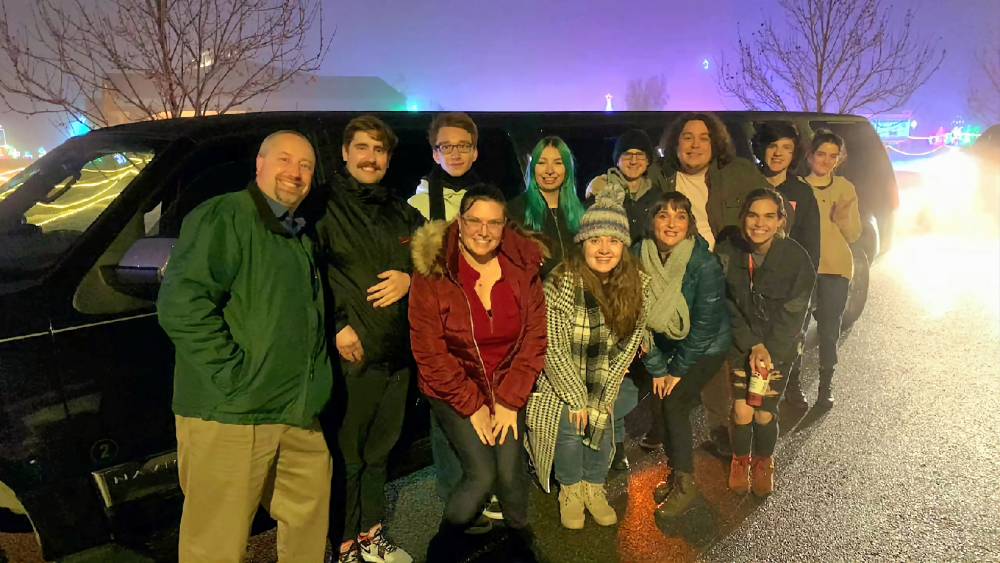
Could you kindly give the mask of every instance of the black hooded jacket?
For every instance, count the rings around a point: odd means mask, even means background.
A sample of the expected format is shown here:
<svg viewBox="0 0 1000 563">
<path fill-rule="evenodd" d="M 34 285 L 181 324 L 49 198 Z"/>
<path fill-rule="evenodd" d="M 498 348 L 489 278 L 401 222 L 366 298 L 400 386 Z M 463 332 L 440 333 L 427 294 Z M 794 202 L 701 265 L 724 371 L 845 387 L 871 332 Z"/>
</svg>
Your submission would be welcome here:
<svg viewBox="0 0 1000 563">
<path fill-rule="evenodd" d="M 365 364 L 382 365 L 390 369 L 400 369 L 410 361 L 408 324 L 407 319 L 408 300 L 404 298 L 388 307 L 375 309 L 367 299 L 367 289 L 382 281 L 377 274 L 390 270 L 398 270 L 409 274 L 412 269 L 410 243 L 413 232 L 423 224 L 423 218 L 418 211 L 380 185 L 362 185 L 350 176 L 335 175 L 331 185 L 325 189 L 326 204 L 324 213 L 316 226 L 320 258 L 324 262 L 327 283 L 334 305 L 330 340 L 345 326 L 350 325 L 358 335 L 364 350 Z M 349 371 L 354 367 L 346 362 L 340 362 Z M 331 353 L 335 353 L 335 347 L 331 346 Z"/>
</svg>

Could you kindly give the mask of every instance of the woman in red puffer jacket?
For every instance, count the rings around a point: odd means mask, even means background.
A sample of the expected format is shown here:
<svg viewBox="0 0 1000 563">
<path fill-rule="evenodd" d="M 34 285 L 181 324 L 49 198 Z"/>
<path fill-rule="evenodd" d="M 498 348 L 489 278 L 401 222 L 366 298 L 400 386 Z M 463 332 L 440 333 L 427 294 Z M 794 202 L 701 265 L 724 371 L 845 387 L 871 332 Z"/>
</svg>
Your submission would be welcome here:
<svg viewBox="0 0 1000 563">
<path fill-rule="evenodd" d="M 545 256 L 545 246 L 507 222 L 504 195 L 492 186 L 472 186 L 461 201 L 459 218 L 449 223 L 434 221 L 418 230 L 412 242 L 414 271 L 409 299 L 412 351 L 419 369 L 419 388 L 428 400 L 446 436 L 462 460 L 463 476 L 448 499 L 440 532 L 429 548 L 428 560 L 440 560 L 431 556 L 436 547 L 447 548 L 452 537 L 475 519 L 492 489 L 499 498 L 507 527 L 530 542 L 527 517 L 528 489 L 525 479 L 524 408 L 546 360 L 546 311 L 539 271 Z"/>
</svg>

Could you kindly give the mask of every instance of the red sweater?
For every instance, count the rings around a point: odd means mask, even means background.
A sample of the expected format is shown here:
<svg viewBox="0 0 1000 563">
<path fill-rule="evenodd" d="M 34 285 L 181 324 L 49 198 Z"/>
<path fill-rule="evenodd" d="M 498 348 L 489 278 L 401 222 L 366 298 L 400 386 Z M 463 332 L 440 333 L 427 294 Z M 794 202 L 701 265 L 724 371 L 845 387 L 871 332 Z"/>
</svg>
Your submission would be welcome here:
<svg viewBox="0 0 1000 563">
<path fill-rule="evenodd" d="M 521 318 L 518 305 L 512 287 L 502 273 L 500 278 L 491 289 L 491 310 L 487 311 L 475 290 L 475 285 L 481 275 L 468 262 L 464 256 L 460 254 L 459 269 L 459 281 L 468 299 L 473 319 L 473 333 L 484 367 L 487 378 L 492 383 L 495 370 L 508 354 L 516 342 L 521 330 Z M 499 256 L 501 271 L 510 266 L 505 257 Z"/>
</svg>

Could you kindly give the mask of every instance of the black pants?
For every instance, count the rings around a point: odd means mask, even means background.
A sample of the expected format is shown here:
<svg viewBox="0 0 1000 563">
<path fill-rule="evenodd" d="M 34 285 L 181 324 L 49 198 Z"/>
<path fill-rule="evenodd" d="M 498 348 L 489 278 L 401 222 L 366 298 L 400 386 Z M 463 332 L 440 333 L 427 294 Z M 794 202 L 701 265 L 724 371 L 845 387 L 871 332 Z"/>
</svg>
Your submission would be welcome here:
<svg viewBox="0 0 1000 563">
<path fill-rule="evenodd" d="M 496 493 L 500 502 L 506 525 L 511 528 L 527 528 L 528 487 L 524 446 L 524 409 L 518 412 L 518 437 L 516 441 L 509 432 L 503 445 L 489 446 L 482 443 L 468 418 L 462 416 L 446 403 L 435 399 L 429 399 L 430 405 L 442 429 L 458 455 L 462 468 L 462 477 L 451 493 L 446 503 L 444 517 L 447 524 L 462 526 L 471 523 L 479 512 L 492 490 Z"/>
<path fill-rule="evenodd" d="M 695 363 L 668 396 L 663 399 L 655 398 L 659 405 L 665 433 L 663 437 L 664 448 L 672 470 L 693 473 L 693 443 L 691 417 L 691 412 L 700 402 L 702 389 L 720 369 L 724 359 L 724 354 L 712 356 L 704 356 Z"/>
<path fill-rule="evenodd" d="M 843 316 L 847 301 L 850 281 L 846 278 L 838 275 L 821 274 L 817 277 L 816 288 L 816 310 L 817 330 L 819 342 L 819 351 L 820 371 L 831 373 L 837 364 L 837 350 L 841 329 Z"/>
<path fill-rule="evenodd" d="M 334 392 L 332 416 L 323 424 L 335 459 L 332 489 L 329 537 L 336 546 L 343 540 L 353 539 L 385 518 L 385 487 L 389 454 L 399 438 L 402 429 L 411 374 L 409 367 L 395 371 L 369 365 L 359 373 L 340 377 Z"/>
</svg>

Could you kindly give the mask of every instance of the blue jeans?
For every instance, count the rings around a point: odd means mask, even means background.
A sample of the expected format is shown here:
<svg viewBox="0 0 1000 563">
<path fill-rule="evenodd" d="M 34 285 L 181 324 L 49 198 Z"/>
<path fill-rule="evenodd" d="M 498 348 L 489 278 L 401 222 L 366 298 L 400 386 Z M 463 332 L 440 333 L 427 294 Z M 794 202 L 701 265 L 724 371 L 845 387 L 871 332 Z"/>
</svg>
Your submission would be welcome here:
<svg viewBox="0 0 1000 563">
<path fill-rule="evenodd" d="M 557 440 L 554 460 L 555 478 L 561 485 L 571 485 L 584 481 L 596 484 L 604 484 L 609 470 L 613 449 L 612 436 L 610 432 L 605 432 L 604 437 L 599 450 L 595 450 L 583 444 L 583 436 L 578 435 L 575 427 L 569 420 L 569 406 L 563 408 Z"/>
<path fill-rule="evenodd" d="M 623 380 L 614 407 L 615 426 L 614 431 L 615 444 L 619 444 L 623 443 L 626 437 L 624 419 L 637 405 L 639 401 L 639 390 L 632 378 L 626 376 Z"/>
</svg>

